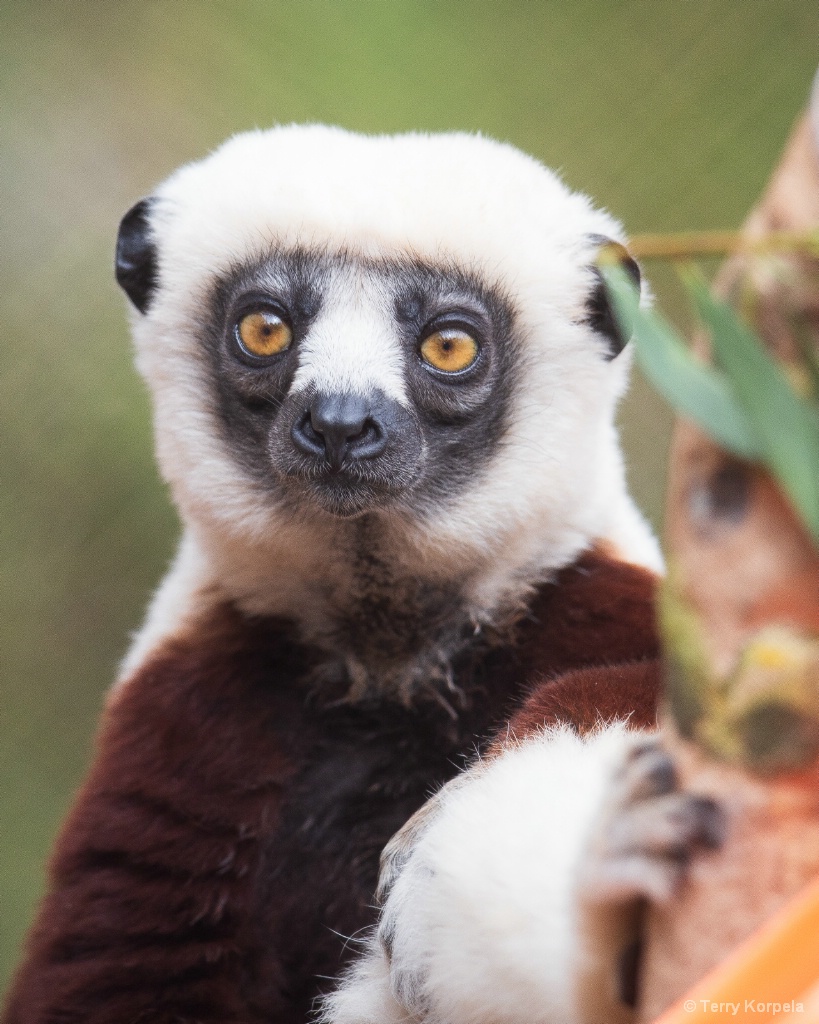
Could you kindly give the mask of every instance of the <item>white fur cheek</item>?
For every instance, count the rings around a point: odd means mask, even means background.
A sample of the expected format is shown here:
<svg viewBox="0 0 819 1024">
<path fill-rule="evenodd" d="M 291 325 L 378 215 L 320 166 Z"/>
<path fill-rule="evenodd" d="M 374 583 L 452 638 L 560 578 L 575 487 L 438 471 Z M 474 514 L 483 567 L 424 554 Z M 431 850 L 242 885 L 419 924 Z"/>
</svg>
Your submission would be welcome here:
<svg viewBox="0 0 819 1024">
<path fill-rule="evenodd" d="M 660 565 L 659 551 L 648 527 L 637 514 L 628 495 L 618 437 L 613 422 L 616 401 L 627 377 L 628 357 L 606 364 L 597 350 L 600 341 L 575 326 L 553 323 L 550 333 L 553 348 L 541 358 L 529 362 L 511 412 L 509 430 L 488 468 L 476 478 L 472 487 L 453 501 L 445 517 L 431 518 L 423 541 L 442 558 L 461 550 L 464 563 L 486 558 L 486 570 L 474 580 L 469 599 L 479 608 L 495 608 L 508 600 L 508 589 L 522 578 L 535 582 L 568 564 L 597 541 L 610 540 L 624 559 L 656 568 Z"/>
<path fill-rule="evenodd" d="M 392 939 L 391 975 L 394 995 L 411 1008 L 415 1006 L 426 1024 L 572 1024 L 584 1019 L 577 981 L 586 976 L 589 955 L 576 889 L 577 872 L 607 794 L 613 774 L 632 741 L 623 725 L 615 725 L 583 740 L 568 729 L 555 729 L 513 748 L 475 772 L 468 783 L 452 791 L 438 817 L 418 843 L 385 903 L 382 928 Z M 368 1014 L 378 999 L 386 1001 L 383 964 L 379 967 L 376 943 L 349 979 L 332 1006 L 349 1010 L 359 1004 Z M 328 1018 L 335 1024 L 352 1024 L 377 1018 L 349 1015 Z M 416 1018 L 384 1016 L 385 1021 Z"/>
<path fill-rule="evenodd" d="M 237 459 L 224 434 L 212 397 L 213 383 L 201 350 L 202 344 L 192 327 L 195 302 L 178 308 L 161 296 L 155 309 L 134 327 L 138 368 L 151 389 L 154 408 L 154 429 L 156 456 L 163 478 L 169 485 L 185 526 L 196 525 L 204 534 L 212 531 L 252 542 L 260 542 L 270 535 L 277 504 L 269 489 L 253 479 Z"/>
</svg>

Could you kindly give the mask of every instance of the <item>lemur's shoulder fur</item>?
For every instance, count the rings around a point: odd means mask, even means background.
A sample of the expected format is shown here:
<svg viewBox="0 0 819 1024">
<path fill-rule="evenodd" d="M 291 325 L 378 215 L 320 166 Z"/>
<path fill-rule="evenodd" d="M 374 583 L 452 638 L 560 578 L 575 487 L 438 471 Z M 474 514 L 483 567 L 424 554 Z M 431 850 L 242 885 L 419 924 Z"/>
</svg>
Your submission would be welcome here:
<svg viewBox="0 0 819 1024">
<path fill-rule="evenodd" d="M 510 146 L 467 135 L 367 137 L 317 126 L 248 133 L 179 172 L 124 217 L 116 273 L 132 303 L 137 362 L 153 393 L 158 457 L 185 526 L 181 549 L 109 698 L 93 768 L 59 839 L 49 890 L 8 1005 L 6 1024 L 62 1019 L 239 1021 L 303 1022 L 317 993 L 348 956 L 344 939 L 372 922 L 379 853 L 393 832 L 470 757 L 512 728 L 524 735 L 541 719 L 570 721 L 581 731 L 601 717 L 653 721 L 657 671 L 652 599 L 659 549 L 627 493 L 613 417 L 627 378 L 629 353 L 609 314 L 593 261 L 604 238 L 621 239 L 619 224 Z"/>
</svg>

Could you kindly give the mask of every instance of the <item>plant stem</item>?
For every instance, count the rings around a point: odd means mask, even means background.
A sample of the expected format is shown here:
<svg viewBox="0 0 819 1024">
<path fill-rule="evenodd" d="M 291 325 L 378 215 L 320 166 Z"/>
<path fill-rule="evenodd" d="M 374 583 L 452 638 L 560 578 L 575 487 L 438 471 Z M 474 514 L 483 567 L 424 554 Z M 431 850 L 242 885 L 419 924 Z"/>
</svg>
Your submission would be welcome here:
<svg viewBox="0 0 819 1024">
<path fill-rule="evenodd" d="M 712 231 L 691 231 L 675 233 L 653 233 L 636 235 L 629 241 L 628 249 L 633 258 L 645 260 L 656 259 L 676 260 L 728 255 L 737 252 L 759 254 L 779 252 L 804 252 L 819 256 L 819 232 L 804 232 L 778 231 L 752 237 L 740 231 L 716 230 Z"/>
</svg>

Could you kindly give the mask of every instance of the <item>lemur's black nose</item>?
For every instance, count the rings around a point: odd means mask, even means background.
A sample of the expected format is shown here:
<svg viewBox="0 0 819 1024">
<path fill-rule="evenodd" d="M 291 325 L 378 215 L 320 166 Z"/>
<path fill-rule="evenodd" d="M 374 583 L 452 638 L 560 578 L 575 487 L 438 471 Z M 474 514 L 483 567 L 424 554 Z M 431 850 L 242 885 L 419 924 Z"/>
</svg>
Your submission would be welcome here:
<svg viewBox="0 0 819 1024">
<path fill-rule="evenodd" d="M 346 460 L 375 458 L 383 452 L 387 443 L 387 430 L 382 418 L 367 398 L 357 395 L 343 394 L 317 395 L 309 407 L 293 426 L 292 439 L 297 448 L 306 455 L 323 456 L 333 471 L 339 471 Z"/>
</svg>

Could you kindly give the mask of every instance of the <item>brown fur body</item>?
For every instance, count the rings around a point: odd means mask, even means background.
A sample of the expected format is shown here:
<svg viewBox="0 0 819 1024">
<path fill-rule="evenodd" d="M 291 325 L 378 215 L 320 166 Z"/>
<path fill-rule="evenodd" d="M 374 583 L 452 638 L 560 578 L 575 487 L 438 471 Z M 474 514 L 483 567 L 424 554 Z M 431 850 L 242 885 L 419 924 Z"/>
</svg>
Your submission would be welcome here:
<svg viewBox="0 0 819 1024">
<path fill-rule="evenodd" d="M 51 882 L 3 1017 L 4 1024 L 146 1022 L 303 1023 L 315 999 L 354 951 L 346 940 L 375 921 L 373 902 L 380 852 L 391 835 L 493 735 L 506 736 L 509 716 L 517 734 L 559 719 L 587 729 L 598 719 L 634 715 L 635 724 L 653 724 L 658 684 L 652 574 L 591 553 L 536 592 L 514 646 L 490 648 L 480 639 L 453 665 L 461 703 L 456 717 L 444 704 L 429 698 L 409 708 L 388 699 L 329 703 L 305 686 L 317 654 L 299 645 L 286 621 L 245 619 L 227 605 L 153 654 L 115 696 L 105 714 L 94 765 L 58 840 L 51 867 Z"/>
</svg>

